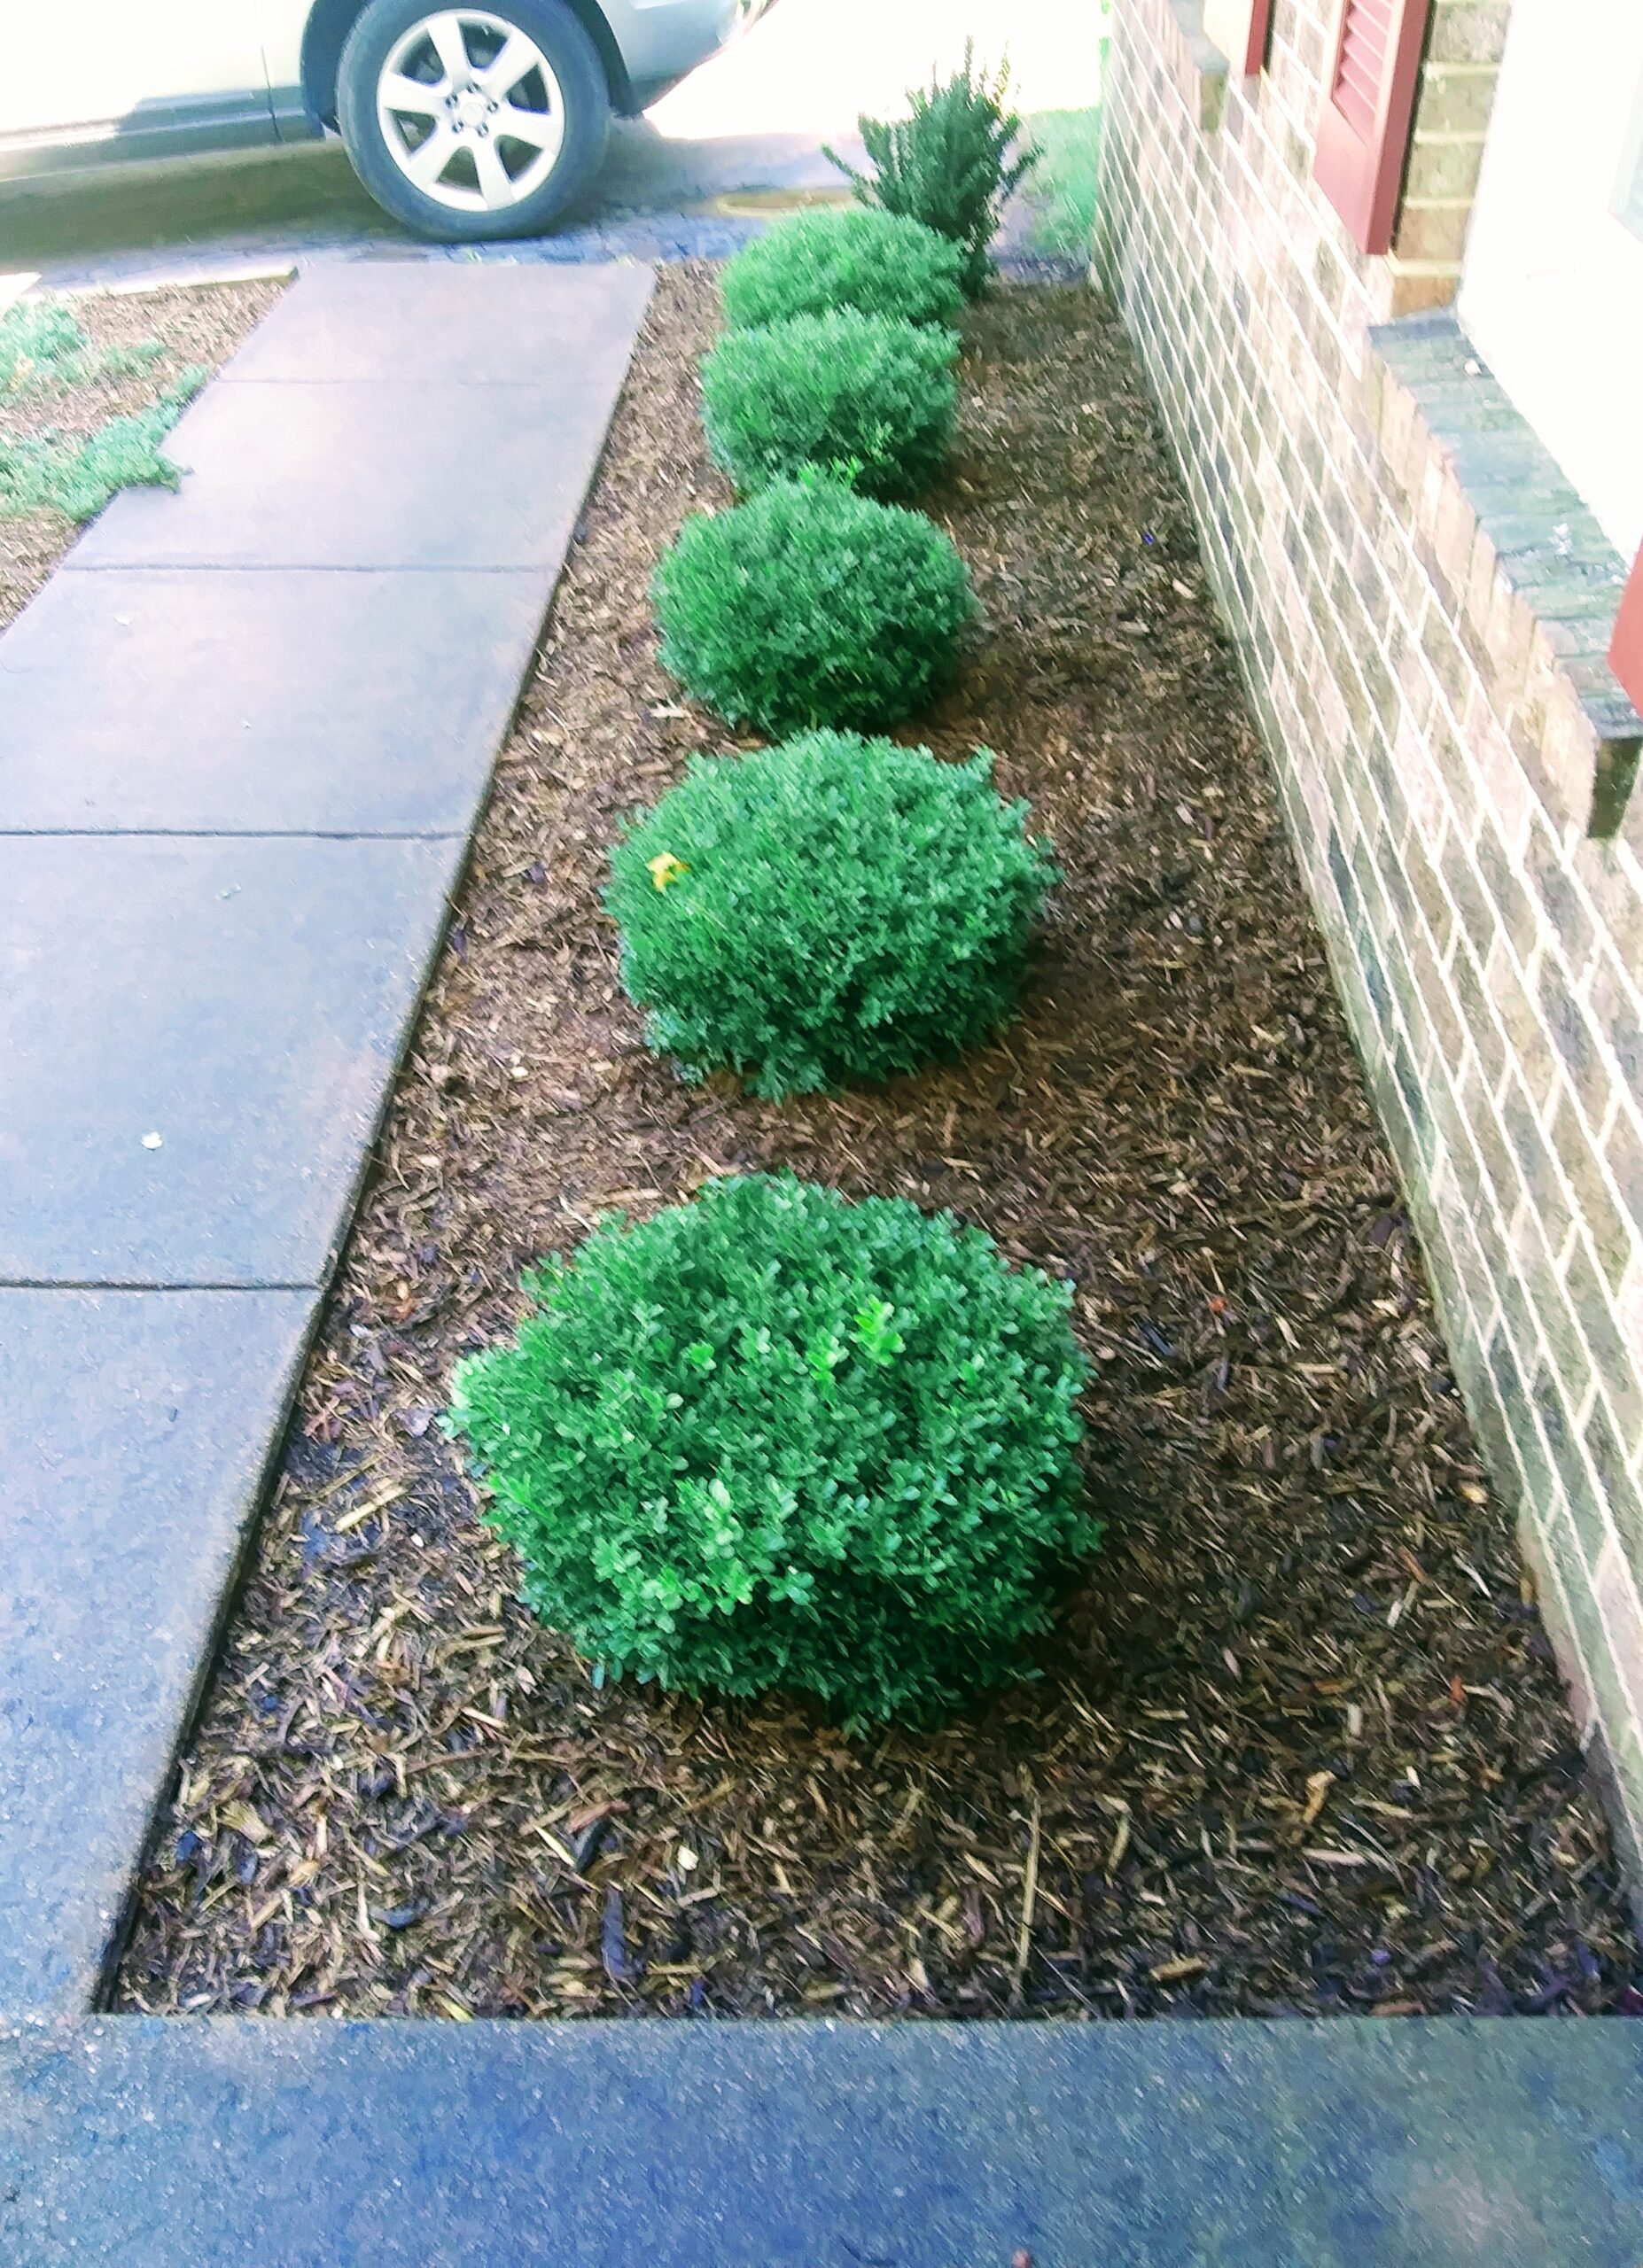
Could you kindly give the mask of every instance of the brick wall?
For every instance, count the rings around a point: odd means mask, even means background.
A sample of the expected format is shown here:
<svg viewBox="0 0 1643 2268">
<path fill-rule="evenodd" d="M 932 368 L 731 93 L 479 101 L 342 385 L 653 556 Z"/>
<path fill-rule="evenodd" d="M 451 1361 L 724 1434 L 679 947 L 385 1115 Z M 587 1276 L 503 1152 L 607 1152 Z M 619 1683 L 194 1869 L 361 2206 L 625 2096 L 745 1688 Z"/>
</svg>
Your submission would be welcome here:
<svg viewBox="0 0 1643 2268">
<path fill-rule="evenodd" d="M 1207 563 L 1271 747 L 1287 816 L 1366 1066 L 1423 1239 L 1458 1377 L 1498 1480 L 1519 1503 L 1525 1550 L 1585 1734 L 1608 1779 L 1636 1888 L 1643 1893 L 1643 791 L 1627 796 L 1642 729 L 1600 658 L 1623 567 L 1442 308 L 1454 295 L 1507 0 L 1435 0 L 1405 206 L 1390 258 L 1360 256 L 1310 178 L 1334 0 L 1276 0 L 1268 70 L 1257 81 L 1229 78 L 1203 39 L 1197 0 L 1115 0 L 1095 270 L 1130 328 L 1194 501 Z"/>
<path fill-rule="evenodd" d="M 1459 282 L 1468 219 L 1480 170 L 1484 138 L 1509 10 L 1507 0 L 1436 0 L 1422 72 L 1422 82 L 1404 194 L 1390 252 L 1382 263 L 1380 298 L 1387 314 L 1402 314 L 1452 301 Z"/>
</svg>

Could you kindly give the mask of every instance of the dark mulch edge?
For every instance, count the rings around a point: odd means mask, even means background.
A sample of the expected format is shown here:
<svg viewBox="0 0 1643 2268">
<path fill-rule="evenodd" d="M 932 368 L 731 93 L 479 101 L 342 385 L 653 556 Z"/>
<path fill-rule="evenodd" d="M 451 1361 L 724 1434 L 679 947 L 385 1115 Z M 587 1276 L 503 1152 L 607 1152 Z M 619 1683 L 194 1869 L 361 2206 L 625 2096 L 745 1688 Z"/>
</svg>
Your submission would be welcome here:
<svg viewBox="0 0 1643 2268">
<path fill-rule="evenodd" d="M 1632 1946 L 1614 1859 L 1506 1513 L 1492 1497 L 1445 1362 L 1418 1254 L 1202 575 L 1191 523 L 1117 324 L 1084 290 L 1001 287 L 970 320 L 960 453 L 932 506 L 969 559 L 987 615 L 958 687 L 911 738 L 951 755 L 993 745 L 1005 793 L 1027 795 L 1067 868 L 1023 1020 L 988 1051 L 886 1089 L 778 1107 L 680 1082 L 644 1049 L 596 895 L 613 827 L 724 734 L 658 670 L 645 585 L 657 552 L 691 505 L 724 495 L 701 452 L 692 365 L 716 317 L 710 273 L 665 272 L 308 1376 L 259 1557 L 143 1891 L 117 2005 L 279 2012 L 1053 2014 L 1592 2011 L 1624 2001 Z M 510 1327 L 523 1265 L 575 1241 L 605 1207 L 650 1212 L 719 1170 L 775 1165 L 957 1210 L 1019 1257 L 1071 1276 L 1095 1377 L 1087 1398 L 1091 1483 L 1113 1512 L 1109 1545 L 1071 1591 L 1038 1680 L 994 1696 L 944 1732 L 849 1742 L 798 1702 L 732 1707 L 607 1687 L 512 1603 L 513 1574 L 435 1420 L 454 1356 Z"/>
</svg>

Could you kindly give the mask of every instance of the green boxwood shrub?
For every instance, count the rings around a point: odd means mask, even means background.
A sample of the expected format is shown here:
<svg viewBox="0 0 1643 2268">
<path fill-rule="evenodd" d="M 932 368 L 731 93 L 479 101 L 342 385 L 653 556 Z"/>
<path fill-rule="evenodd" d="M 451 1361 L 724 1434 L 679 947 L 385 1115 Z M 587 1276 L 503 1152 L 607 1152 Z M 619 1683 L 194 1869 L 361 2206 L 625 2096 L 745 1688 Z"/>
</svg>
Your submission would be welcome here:
<svg viewBox="0 0 1643 2268">
<path fill-rule="evenodd" d="M 935 473 L 951 444 L 958 394 L 953 363 L 960 341 L 954 331 L 841 309 L 724 334 L 702 363 L 703 416 L 712 455 L 745 494 L 809 465 L 844 470 L 859 492 L 884 499 L 911 495 Z"/>
<path fill-rule="evenodd" d="M 514 1340 L 459 1365 L 448 1425 L 466 1438 L 493 1495 L 488 1518 L 520 1554 L 526 1603 L 607 1674 L 630 1674 L 689 1692 L 809 1691 L 850 1726 L 897 1717 L 916 1723 L 1024 1669 L 1024 1641 L 1047 1627 L 1057 1566 L 1095 1544 L 1100 1529 L 1080 1507 L 1076 1400 L 1086 1370 L 1068 1324 L 1069 1292 L 1035 1270 L 1008 1267 L 985 1234 L 897 1199 L 848 1200 L 783 1175 L 725 1179 L 642 1225 L 603 1223 L 570 1261 L 549 1265 L 526 1284 L 535 1306 Z"/>
<path fill-rule="evenodd" d="M 1027 836 L 1024 804 L 1005 804 L 991 784 L 992 756 L 951 765 L 918 749 L 823 731 L 741 757 L 695 761 L 687 776 L 615 847 L 607 903 L 622 932 L 624 983 L 648 1014 L 651 1041 L 694 1074 L 728 1063 L 772 1098 L 915 1068 L 985 1037 L 1014 1012 L 1030 932 L 1055 874 L 1047 846 Z"/>
<path fill-rule="evenodd" d="M 659 657 L 692 693 L 734 722 L 748 721 L 771 735 L 819 724 L 873 729 L 897 723 L 929 701 L 953 673 L 961 631 L 977 610 L 966 570 L 950 539 L 922 515 L 858 496 L 837 479 L 819 476 L 775 483 L 746 503 L 689 520 L 657 570 L 652 590 L 663 637 Z"/>
<path fill-rule="evenodd" d="M 915 220 L 866 206 L 798 214 L 779 222 L 737 253 L 723 269 L 722 289 L 727 321 L 736 329 L 841 307 L 921 323 L 954 326 L 963 310 L 962 256 L 955 245 Z"/>
</svg>

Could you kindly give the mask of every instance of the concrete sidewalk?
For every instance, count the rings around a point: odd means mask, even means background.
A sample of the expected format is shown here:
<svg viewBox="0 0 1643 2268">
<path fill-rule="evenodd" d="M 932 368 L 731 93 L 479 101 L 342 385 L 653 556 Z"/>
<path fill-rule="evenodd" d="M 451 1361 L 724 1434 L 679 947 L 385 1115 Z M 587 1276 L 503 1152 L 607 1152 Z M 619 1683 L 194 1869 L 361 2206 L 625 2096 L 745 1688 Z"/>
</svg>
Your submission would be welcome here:
<svg viewBox="0 0 1643 2268">
<path fill-rule="evenodd" d="M 0 2041 L 0 2256 L 10 2268 L 163 2268 L 199 2256 L 217 2268 L 1007 2268 L 1024 2251 L 1038 2268 L 1637 2268 L 1643 2221 L 1643 2027 L 1623 2020 L 1363 2020 L 995 2023 L 631 2021 L 542 2023 L 120 2017 Z"/>
<path fill-rule="evenodd" d="M 352 264 L 299 282 L 176 428 L 169 452 L 187 471 L 181 491 L 118 495 L 0 643 L 0 2016 L 86 2009 L 107 1969 L 149 1825 L 206 1667 L 323 1290 L 335 1262 L 491 773 L 596 464 L 651 285 L 644 268 Z"/>
</svg>

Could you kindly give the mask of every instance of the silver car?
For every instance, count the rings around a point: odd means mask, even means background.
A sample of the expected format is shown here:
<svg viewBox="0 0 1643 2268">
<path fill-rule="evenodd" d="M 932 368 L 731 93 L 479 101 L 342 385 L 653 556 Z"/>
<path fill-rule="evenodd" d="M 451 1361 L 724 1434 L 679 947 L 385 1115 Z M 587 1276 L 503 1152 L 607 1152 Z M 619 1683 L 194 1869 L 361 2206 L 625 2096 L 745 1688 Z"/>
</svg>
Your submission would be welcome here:
<svg viewBox="0 0 1643 2268">
<path fill-rule="evenodd" d="M 587 187 L 599 167 L 611 114 L 635 115 L 761 14 L 771 0 L 486 0 L 486 4 L 440 6 L 426 0 L 0 0 L 0 182 L 109 163 L 340 135 L 362 183 L 386 210 L 419 235 L 457 242 L 534 233 Z"/>
</svg>

